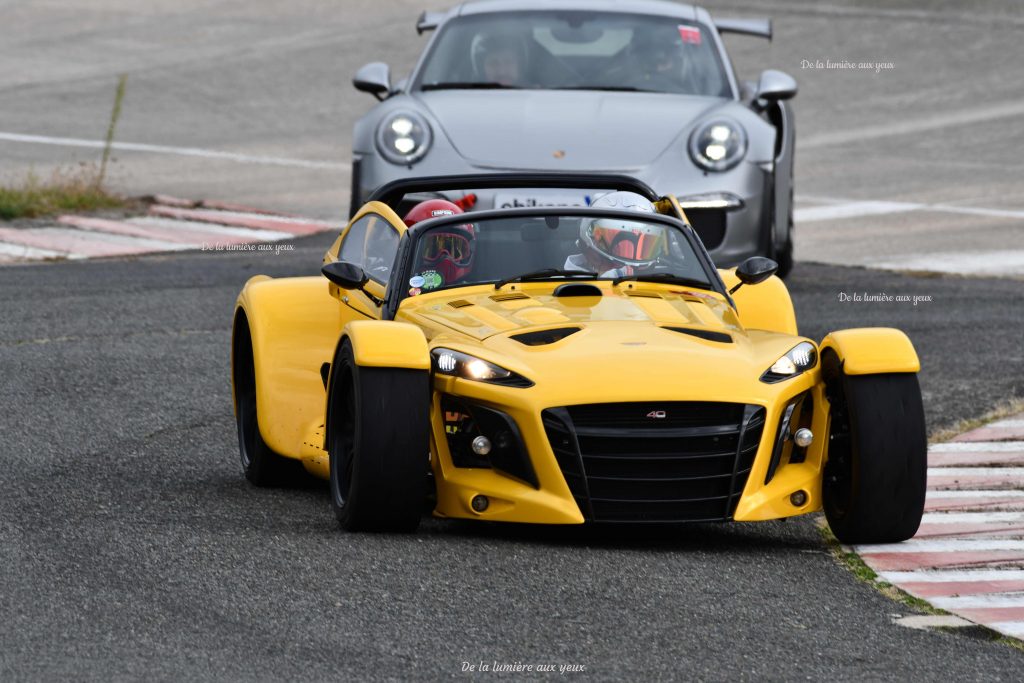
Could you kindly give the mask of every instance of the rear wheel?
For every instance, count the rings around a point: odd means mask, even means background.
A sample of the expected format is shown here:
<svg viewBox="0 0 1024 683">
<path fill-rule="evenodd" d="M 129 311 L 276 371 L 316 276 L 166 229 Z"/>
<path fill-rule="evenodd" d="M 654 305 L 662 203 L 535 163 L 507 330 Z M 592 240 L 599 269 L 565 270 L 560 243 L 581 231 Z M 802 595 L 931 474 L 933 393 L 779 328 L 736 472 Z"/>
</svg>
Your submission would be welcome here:
<svg viewBox="0 0 1024 683">
<path fill-rule="evenodd" d="M 429 376 L 426 371 L 395 368 L 361 367 L 356 364 L 350 342 L 346 339 L 341 346 L 333 367 L 328 408 L 330 424 L 328 447 L 330 462 L 330 487 L 332 506 L 341 526 L 348 531 L 413 531 L 418 526 L 427 495 L 429 456 Z"/>
<path fill-rule="evenodd" d="M 923 514 L 927 471 L 927 443 L 921 394 L 916 374 L 904 373 L 852 376 L 843 375 L 834 353 L 826 353 L 822 360 L 828 383 L 828 397 L 831 404 L 831 431 L 823 482 L 824 511 L 831 529 L 838 540 L 845 543 L 877 543 L 898 542 L 911 538 L 917 531 Z"/>
<path fill-rule="evenodd" d="M 260 487 L 282 486 L 292 482 L 295 472 L 295 463 L 274 452 L 263 440 L 259 431 L 254 370 L 249 364 L 248 375 L 236 376 L 236 389 L 237 395 L 236 418 L 241 464 L 246 478 L 253 484 Z"/>
</svg>

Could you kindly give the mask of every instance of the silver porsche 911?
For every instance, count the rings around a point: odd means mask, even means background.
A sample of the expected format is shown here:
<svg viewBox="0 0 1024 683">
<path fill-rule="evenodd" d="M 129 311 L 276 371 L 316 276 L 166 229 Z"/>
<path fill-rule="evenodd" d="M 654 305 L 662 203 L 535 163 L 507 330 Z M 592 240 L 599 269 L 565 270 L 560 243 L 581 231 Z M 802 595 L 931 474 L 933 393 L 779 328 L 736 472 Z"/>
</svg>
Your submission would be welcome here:
<svg viewBox="0 0 1024 683">
<path fill-rule="evenodd" d="M 720 36 L 728 32 L 771 38 L 770 20 L 713 19 L 704 9 L 661 0 L 481 0 L 419 17 L 418 31 L 435 31 L 410 76 L 392 85 L 387 64 L 376 62 L 360 68 L 353 85 L 382 100 L 357 122 L 353 136 L 352 207 L 358 207 L 373 190 L 397 178 L 530 170 L 535 171 L 611 172 L 635 176 L 662 194 L 674 194 L 716 263 L 726 268 L 756 254 L 775 258 L 783 275 L 792 266 L 793 113 L 787 101 L 797 93 L 796 81 L 780 71 L 764 70 L 758 82 L 738 82 Z M 590 204 L 590 193 L 524 188 L 473 196 L 477 208 Z"/>
</svg>

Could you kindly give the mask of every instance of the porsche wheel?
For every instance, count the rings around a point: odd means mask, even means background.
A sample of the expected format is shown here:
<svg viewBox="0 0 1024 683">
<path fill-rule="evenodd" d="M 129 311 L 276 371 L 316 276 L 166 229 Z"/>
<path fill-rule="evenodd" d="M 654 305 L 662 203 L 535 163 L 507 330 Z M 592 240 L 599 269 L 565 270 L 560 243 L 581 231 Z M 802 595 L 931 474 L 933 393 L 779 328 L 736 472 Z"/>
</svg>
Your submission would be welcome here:
<svg viewBox="0 0 1024 683">
<path fill-rule="evenodd" d="M 821 360 L 827 377 L 830 364 L 833 370 L 827 396 L 831 404 L 831 431 L 823 482 L 823 500 L 826 517 L 833 533 L 843 543 L 890 543 L 909 539 L 917 532 L 923 513 L 926 487 L 927 444 L 920 388 L 915 374 L 907 373 L 849 376 L 842 374 L 835 354 L 828 354 Z"/>
<path fill-rule="evenodd" d="M 330 487 L 332 506 L 341 526 L 348 531 L 414 531 L 419 523 L 427 493 L 429 440 L 429 374 L 425 371 L 395 368 L 361 367 L 356 364 L 350 342 L 345 339 L 339 351 L 332 374 L 328 411 L 330 423 L 328 446 L 330 465 Z"/>
</svg>

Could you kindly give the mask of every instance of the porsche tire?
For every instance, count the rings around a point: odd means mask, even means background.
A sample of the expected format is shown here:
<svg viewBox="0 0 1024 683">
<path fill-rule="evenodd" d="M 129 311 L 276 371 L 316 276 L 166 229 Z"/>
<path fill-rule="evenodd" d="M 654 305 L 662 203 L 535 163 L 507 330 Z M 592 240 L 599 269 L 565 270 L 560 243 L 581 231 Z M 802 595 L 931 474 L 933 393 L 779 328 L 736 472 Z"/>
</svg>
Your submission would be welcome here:
<svg viewBox="0 0 1024 683">
<path fill-rule="evenodd" d="M 330 490 L 332 506 L 342 528 L 349 531 L 380 531 L 413 532 L 418 526 L 427 498 L 429 438 L 429 375 L 426 371 L 395 368 L 357 366 L 350 342 L 346 339 L 341 345 L 332 370 L 328 411 L 330 423 L 328 441 L 330 465 Z"/>
<path fill-rule="evenodd" d="M 910 538 L 918 531 L 924 508 L 927 467 L 927 443 L 921 394 L 916 374 L 906 373 L 848 376 L 839 369 L 828 383 L 829 400 L 831 404 L 831 432 L 823 478 L 823 505 L 830 528 L 839 541 L 850 544 L 901 542 Z M 823 368 L 828 376 L 828 366 L 839 366 L 835 354 L 825 354 Z"/>
</svg>

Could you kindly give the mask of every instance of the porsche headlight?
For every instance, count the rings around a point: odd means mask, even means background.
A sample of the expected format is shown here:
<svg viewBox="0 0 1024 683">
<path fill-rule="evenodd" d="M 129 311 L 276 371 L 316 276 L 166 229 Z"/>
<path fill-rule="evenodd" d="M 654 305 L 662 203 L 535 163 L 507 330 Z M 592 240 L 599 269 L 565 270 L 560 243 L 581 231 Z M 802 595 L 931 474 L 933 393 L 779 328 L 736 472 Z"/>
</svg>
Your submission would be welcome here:
<svg viewBox="0 0 1024 683">
<path fill-rule="evenodd" d="M 432 134 L 429 125 L 423 117 L 413 112 L 402 111 L 390 114 L 382 120 L 377 132 L 377 145 L 382 155 L 392 163 L 403 165 L 412 164 L 424 156 L 429 149 L 432 139 Z"/>
<path fill-rule="evenodd" d="M 695 129 L 689 140 L 689 153 L 694 162 L 704 170 L 719 172 L 728 170 L 736 166 L 745 155 L 747 148 L 747 139 L 745 131 L 739 124 L 729 119 L 715 119 Z"/>
<path fill-rule="evenodd" d="M 761 381 L 768 383 L 775 383 L 800 374 L 806 370 L 814 367 L 817 361 L 817 352 L 815 346 L 808 342 L 801 342 L 773 364 L 761 377 Z"/>
<path fill-rule="evenodd" d="M 431 351 L 435 373 L 466 379 L 521 388 L 531 387 L 534 383 L 516 373 L 489 362 L 461 352 L 445 348 L 439 347 Z"/>
</svg>

